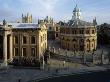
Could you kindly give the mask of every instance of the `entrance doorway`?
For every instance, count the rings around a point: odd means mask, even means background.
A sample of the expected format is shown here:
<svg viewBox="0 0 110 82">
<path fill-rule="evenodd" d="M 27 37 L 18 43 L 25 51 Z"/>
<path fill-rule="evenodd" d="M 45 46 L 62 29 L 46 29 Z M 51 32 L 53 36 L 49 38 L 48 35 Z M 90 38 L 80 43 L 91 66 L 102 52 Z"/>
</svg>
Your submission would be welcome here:
<svg viewBox="0 0 110 82">
<path fill-rule="evenodd" d="M 84 46 L 81 45 L 80 47 L 80 51 L 84 51 Z"/>
</svg>

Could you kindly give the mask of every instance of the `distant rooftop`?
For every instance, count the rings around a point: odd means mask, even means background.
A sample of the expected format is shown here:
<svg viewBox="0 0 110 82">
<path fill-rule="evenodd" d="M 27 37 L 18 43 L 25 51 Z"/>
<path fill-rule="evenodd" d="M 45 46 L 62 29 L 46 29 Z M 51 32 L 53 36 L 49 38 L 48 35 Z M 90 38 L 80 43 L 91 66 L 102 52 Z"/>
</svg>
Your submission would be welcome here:
<svg viewBox="0 0 110 82">
<path fill-rule="evenodd" d="M 39 27 L 37 23 L 9 23 L 10 26 L 11 24 L 13 28 L 38 28 Z"/>
</svg>

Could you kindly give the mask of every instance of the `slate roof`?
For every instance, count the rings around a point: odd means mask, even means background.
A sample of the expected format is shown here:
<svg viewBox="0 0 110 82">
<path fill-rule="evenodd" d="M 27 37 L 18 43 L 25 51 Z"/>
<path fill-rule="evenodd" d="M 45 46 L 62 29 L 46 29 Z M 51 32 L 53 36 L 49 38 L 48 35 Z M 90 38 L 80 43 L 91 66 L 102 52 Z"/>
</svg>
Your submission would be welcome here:
<svg viewBox="0 0 110 82">
<path fill-rule="evenodd" d="M 8 25 L 12 25 L 13 28 L 39 28 L 38 24 L 36 23 L 11 23 Z"/>
<path fill-rule="evenodd" d="M 78 26 L 93 26 L 93 23 L 88 22 L 80 20 L 70 20 L 68 23 L 69 26 L 73 26 L 73 27 L 77 25 Z"/>
</svg>

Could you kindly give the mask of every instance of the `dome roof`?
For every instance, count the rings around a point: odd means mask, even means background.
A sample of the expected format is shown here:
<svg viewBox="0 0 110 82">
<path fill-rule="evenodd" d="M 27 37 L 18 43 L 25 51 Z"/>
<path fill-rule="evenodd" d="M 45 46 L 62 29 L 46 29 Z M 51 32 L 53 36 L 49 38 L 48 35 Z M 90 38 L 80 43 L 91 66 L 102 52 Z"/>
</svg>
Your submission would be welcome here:
<svg viewBox="0 0 110 82">
<path fill-rule="evenodd" d="M 81 20 L 70 20 L 68 23 L 68 25 L 73 27 L 77 25 L 80 26 L 93 26 L 93 23 L 88 22 Z"/>
</svg>

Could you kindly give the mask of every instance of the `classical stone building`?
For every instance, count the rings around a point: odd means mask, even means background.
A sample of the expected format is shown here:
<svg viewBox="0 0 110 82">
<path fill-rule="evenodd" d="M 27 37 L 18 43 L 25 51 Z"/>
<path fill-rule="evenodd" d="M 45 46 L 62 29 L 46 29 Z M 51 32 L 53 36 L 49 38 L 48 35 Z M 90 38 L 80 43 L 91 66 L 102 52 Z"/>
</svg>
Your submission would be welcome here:
<svg viewBox="0 0 110 82">
<path fill-rule="evenodd" d="M 38 20 L 39 25 L 41 23 L 45 23 L 48 30 L 47 33 L 48 40 L 58 40 L 59 38 L 60 31 L 60 27 L 59 24 L 53 21 L 53 18 L 47 16 L 46 18 L 42 20 Z"/>
<path fill-rule="evenodd" d="M 70 20 L 66 23 L 62 23 L 61 26 L 60 33 L 60 37 L 61 47 L 64 49 L 75 51 L 91 51 L 96 50 L 97 46 L 97 32 L 96 25 L 96 21 L 94 18 L 93 23 L 88 22 L 81 20 L 81 14 L 80 10 L 76 4 L 76 6 L 73 11 L 73 15 L 71 20 Z"/>
<path fill-rule="evenodd" d="M 22 23 L 32 23 L 32 15 L 28 15 L 30 14 L 28 12 L 27 15 L 23 15 L 22 13 Z"/>
<path fill-rule="evenodd" d="M 6 66 L 8 61 L 12 61 L 14 59 L 12 58 L 23 57 L 35 58 L 36 60 L 40 60 L 41 56 L 42 58 L 44 53 L 47 48 L 47 30 L 45 25 L 44 24 L 40 25 L 42 24 L 30 23 L 12 23 L 8 24 L 4 19 L 3 24 L 0 25 L 0 60 L 4 60 L 3 61 Z"/>
</svg>

